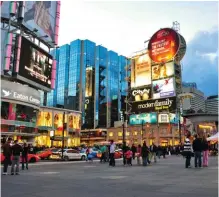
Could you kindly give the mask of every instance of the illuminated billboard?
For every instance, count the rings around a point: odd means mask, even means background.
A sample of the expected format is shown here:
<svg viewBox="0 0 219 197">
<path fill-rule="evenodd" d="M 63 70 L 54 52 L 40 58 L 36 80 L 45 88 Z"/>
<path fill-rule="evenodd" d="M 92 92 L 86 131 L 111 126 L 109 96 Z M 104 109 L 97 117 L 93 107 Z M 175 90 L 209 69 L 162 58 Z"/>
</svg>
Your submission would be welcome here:
<svg viewBox="0 0 219 197">
<path fill-rule="evenodd" d="M 153 92 L 153 99 L 157 99 L 169 97 L 175 96 L 174 85 L 174 78 L 166 78 L 168 79 L 163 79 L 155 81 L 154 80 L 152 84 Z"/>
<path fill-rule="evenodd" d="M 161 123 L 169 123 L 169 115 L 167 114 L 159 113 L 158 116 L 158 122 Z"/>
<path fill-rule="evenodd" d="M 52 112 L 48 112 L 40 111 L 38 113 L 37 122 L 37 126 L 52 127 Z"/>
<path fill-rule="evenodd" d="M 165 63 L 161 64 L 163 63 L 153 66 L 152 67 L 152 80 L 156 80 L 165 78 L 170 77 L 174 75 L 174 63 L 172 62 L 167 62 L 169 63 Z"/>
<path fill-rule="evenodd" d="M 131 88 L 135 88 L 151 84 L 151 61 L 148 55 L 148 53 L 145 53 L 145 54 L 138 56 L 135 57 L 132 64 L 131 81 Z"/>
<path fill-rule="evenodd" d="M 132 105 L 132 112 L 138 113 L 142 113 L 146 112 L 147 113 L 152 112 L 165 110 L 166 111 L 174 111 L 176 108 L 176 97 L 170 97 L 170 98 L 150 100 L 137 102 L 133 102 Z"/>
<path fill-rule="evenodd" d="M 19 75 L 36 83 L 44 86 L 50 88 L 51 86 L 51 77 L 52 67 L 53 57 L 48 53 L 41 49 L 37 46 L 22 36 L 21 52 L 20 56 Z"/>
<path fill-rule="evenodd" d="M 129 121 L 130 125 L 142 124 L 143 122 L 143 124 L 147 123 L 151 123 L 152 124 L 157 123 L 157 114 L 155 113 L 144 113 L 140 114 L 136 114 L 130 115 Z"/>
<path fill-rule="evenodd" d="M 24 20 L 23 25 L 29 29 L 33 31 L 34 29 L 38 31 L 34 32 L 40 37 L 43 37 L 44 40 L 48 42 L 53 42 L 55 41 L 56 19 L 57 5 L 58 1 L 26 1 L 25 4 L 24 16 Z"/>
<path fill-rule="evenodd" d="M 93 83 L 93 68 L 91 67 L 87 67 L 86 70 L 86 82 L 85 93 L 85 97 L 90 97 L 94 94 L 92 94 L 93 88 L 92 89 Z"/>
<path fill-rule="evenodd" d="M 152 97 L 151 87 L 143 87 L 145 88 L 132 89 L 131 91 L 132 101 L 136 102 L 141 101 L 143 101 L 151 99 Z"/>
<path fill-rule="evenodd" d="M 81 120 L 81 115 L 80 114 L 76 114 L 72 113 L 68 115 L 68 126 L 71 131 L 72 128 L 72 130 L 76 129 L 80 129 L 81 127 L 81 123 L 79 122 L 81 122 L 80 118 Z"/>
<path fill-rule="evenodd" d="M 152 60 L 156 63 L 160 63 L 169 61 L 173 59 L 176 55 L 179 49 L 180 43 L 180 38 L 178 33 L 174 30 L 170 28 L 166 28 L 158 30 L 154 35 L 153 35 L 148 44 L 149 55 Z"/>
</svg>

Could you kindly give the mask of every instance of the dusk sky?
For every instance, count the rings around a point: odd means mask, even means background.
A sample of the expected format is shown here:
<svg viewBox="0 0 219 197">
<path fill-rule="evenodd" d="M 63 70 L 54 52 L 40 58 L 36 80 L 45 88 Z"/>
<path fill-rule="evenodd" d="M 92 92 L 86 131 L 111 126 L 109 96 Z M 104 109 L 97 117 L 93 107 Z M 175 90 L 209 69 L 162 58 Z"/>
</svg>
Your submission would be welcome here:
<svg viewBox="0 0 219 197">
<path fill-rule="evenodd" d="M 61 8 L 60 31 L 59 45 L 67 44 L 76 39 L 88 39 L 94 42 L 98 45 L 101 45 L 122 55 L 129 56 L 134 52 L 144 48 L 144 41 L 149 39 L 158 29 L 165 27 L 172 27 L 172 22 L 177 20 L 180 24 L 180 32 L 184 37 L 187 43 L 187 52 L 183 60 L 183 81 L 190 82 L 196 82 L 199 89 L 203 91 L 207 96 L 217 94 L 218 90 L 218 2 L 191 2 L 155 1 L 151 2 L 147 1 L 143 2 L 125 1 L 81 1 L 76 0 L 72 1 L 62 1 Z"/>
</svg>

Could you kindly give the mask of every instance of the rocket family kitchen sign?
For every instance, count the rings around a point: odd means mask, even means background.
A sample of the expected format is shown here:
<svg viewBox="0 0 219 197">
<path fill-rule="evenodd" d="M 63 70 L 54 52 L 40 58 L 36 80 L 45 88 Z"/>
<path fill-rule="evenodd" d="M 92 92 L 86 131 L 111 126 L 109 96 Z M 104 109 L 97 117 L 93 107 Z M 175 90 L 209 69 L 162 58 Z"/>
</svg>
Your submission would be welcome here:
<svg viewBox="0 0 219 197">
<path fill-rule="evenodd" d="M 132 105 L 132 112 L 138 113 L 145 112 L 165 111 L 174 111 L 176 108 L 176 97 L 169 97 L 171 98 L 158 99 L 154 100 L 150 100 L 137 102 L 133 102 Z"/>
</svg>

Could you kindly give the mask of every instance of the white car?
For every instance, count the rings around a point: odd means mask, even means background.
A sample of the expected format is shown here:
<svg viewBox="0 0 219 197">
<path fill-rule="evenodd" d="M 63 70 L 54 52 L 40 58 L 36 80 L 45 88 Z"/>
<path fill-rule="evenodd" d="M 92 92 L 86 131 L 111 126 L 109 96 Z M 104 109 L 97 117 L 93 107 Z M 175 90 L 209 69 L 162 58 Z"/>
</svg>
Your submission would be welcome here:
<svg viewBox="0 0 219 197">
<path fill-rule="evenodd" d="M 65 161 L 74 160 L 86 160 L 86 153 L 85 153 L 81 151 L 82 152 L 72 149 L 64 149 L 63 152 L 63 158 Z M 52 153 L 52 156 L 51 154 L 50 159 L 54 160 L 58 160 L 62 159 L 62 150 L 59 150 L 59 151 Z"/>
</svg>

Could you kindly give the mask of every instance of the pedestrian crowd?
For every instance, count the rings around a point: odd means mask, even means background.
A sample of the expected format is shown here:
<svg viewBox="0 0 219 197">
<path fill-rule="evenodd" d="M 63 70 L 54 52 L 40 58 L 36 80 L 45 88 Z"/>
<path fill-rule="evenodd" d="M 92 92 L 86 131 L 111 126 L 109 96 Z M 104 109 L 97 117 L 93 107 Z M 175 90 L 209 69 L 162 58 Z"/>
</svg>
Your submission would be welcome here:
<svg viewBox="0 0 219 197">
<path fill-rule="evenodd" d="M 18 144 L 18 140 L 15 140 L 13 145 L 11 145 L 12 141 L 12 139 L 10 138 L 8 138 L 7 142 L 2 146 L 4 159 L 3 164 L 3 175 L 7 175 L 8 167 L 10 164 L 11 166 L 11 175 L 15 175 L 13 174 L 19 175 L 19 170 L 20 158 L 22 161 L 22 170 L 26 169 L 24 164 L 26 164 L 26 168 L 28 171 L 28 156 L 29 148 L 26 143 L 22 144 L 24 145 L 22 146 Z M 16 169 L 15 167 L 16 165 Z"/>
<path fill-rule="evenodd" d="M 184 149 L 183 156 L 186 158 L 185 165 L 186 168 L 191 168 L 191 159 L 194 155 L 194 164 L 195 168 L 200 167 L 198 168 L 204 167 L 208 167 L 209 146 L 206 136 L 200 136 L 196 134 L 194 137 L 195 138 L 193 142 L 191 143 L 190 139 L 191 135 L 189 132 L 186 137 L 184 145 Z"/>
</svg>

